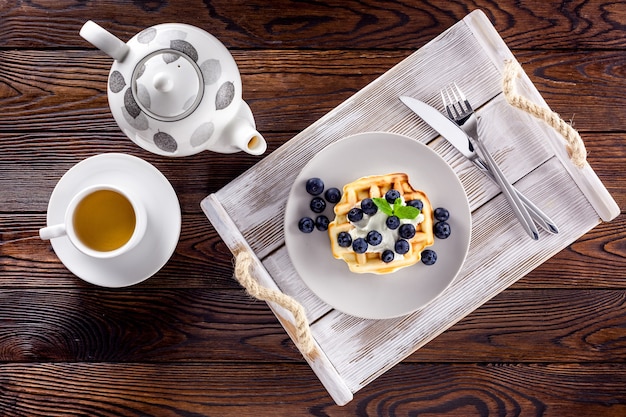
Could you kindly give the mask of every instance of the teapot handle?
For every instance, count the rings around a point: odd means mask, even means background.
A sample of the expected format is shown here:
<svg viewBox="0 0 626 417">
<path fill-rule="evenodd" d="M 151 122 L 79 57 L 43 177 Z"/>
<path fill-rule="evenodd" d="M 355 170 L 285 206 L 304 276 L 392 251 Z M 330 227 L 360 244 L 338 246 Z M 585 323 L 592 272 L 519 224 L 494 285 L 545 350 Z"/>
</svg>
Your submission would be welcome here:
<svg viewBox="0 0 626 417">
<path fill-rule="evenodd" d="M 128 52 L 129 48 L 124 42 L 94 22 L 90 20 L 83 25 L 80 31 L 80 36 L 117 61 L 122 61 Z"/>
</svg>

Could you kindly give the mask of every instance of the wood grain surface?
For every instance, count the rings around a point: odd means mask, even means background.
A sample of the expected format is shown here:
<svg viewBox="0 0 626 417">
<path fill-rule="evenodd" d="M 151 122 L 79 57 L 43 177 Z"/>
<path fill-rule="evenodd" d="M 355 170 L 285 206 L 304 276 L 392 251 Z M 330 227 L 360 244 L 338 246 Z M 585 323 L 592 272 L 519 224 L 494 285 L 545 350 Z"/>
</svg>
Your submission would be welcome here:
<svg viewBox="0 0 626 417">
<path fill-rule="evenodd" d="M 230 48 L 241 70 L 245 97 L 271 152 L 476 8 L 483 9 L 549 105 L 581 132 L 589 153 L 589 162 L 621 208 L 626 206 L 626 149 L 624 140 L 626 120 L 626 9 L 622 3 L 599 0 L 563 2 L 471 1 L 208 1 L 34 1 L 8 0 L 0 3 L 0 332 L 0 416 L 440 416 L 625 416 L 626 408 L 626 216 L 604 222 L 357 393 L 348 406 L 336 406 L 265 303 L 250 299 L 233 278 L 233 257 L 200 209 L 200 202 L 257 163 L 260 157 L 203 153 L 177 160 L 150 154 L 126 139 L 113 120 L 107 104 L 106 81 L 112 60 L 86 43 L 77 33 L 86 19 L 93 19 L 125 41 L 143 28 L 162 22 L 185 22 L 208 30 Z M 126 152 L 152 163 L 173 183 L 183 210 L 182 235 L 169 263 L 148 281 L 129 288 L 111 290 L 92 286 L 72 275 L 57 258 L 49 243 L 37 239 L 38 228 L 45 226 L 48 199 L 59 178 L 78 161 L 103 152 Z"/>
</svg>

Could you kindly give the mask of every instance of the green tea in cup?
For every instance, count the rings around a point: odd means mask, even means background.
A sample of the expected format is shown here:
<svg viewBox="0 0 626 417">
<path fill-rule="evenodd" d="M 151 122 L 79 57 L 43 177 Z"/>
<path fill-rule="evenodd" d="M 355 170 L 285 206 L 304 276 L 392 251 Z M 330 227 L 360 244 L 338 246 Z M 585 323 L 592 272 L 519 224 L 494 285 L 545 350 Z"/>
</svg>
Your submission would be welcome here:
<svg viewBox="0 0 626 417">
<path fill-rule="evenodd" d="M 85 196 L 77 205 L 73 216 L 73 226 L 77 237 L 83 244 L 93 250 L 105 252 L 115 250 L 126 244 L 132 236 L 135 229 L 136 221 L 135 211 L 130 201 L 122 194 L 114 190 L 102 189 L 93 192 Z"/>
</svg>

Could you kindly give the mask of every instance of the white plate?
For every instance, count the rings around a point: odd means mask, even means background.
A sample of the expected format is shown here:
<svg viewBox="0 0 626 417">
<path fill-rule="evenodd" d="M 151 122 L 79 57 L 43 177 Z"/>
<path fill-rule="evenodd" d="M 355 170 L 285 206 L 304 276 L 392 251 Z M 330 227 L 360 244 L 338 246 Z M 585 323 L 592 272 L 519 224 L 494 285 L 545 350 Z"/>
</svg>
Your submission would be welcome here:
<svg viewBox="0 0 626 417">
<path fill-rule="evenodd" d="M 289 255 L 296 270 L 309 288 L 322 300 L 339 311 L 362 318 L 381 319 L 401 316 L 416 311 L 435 298 L 451 284 L 462 266 L 468 251 L 471 231 L 471 215 L 465 191 L 455 173 L 441 157 L 428 147 L 408 137 L 392 133 L 370 132 L 347 137 L 323 149 L 304 167 L 293 184 L 286 207 L 285 222 L 285 239 Z M 316 214 L 310 210 L 309 203 L 312 197 L 306 192 L 305 183 L 309 178 L 318 177 L 324 181 L 325 189 L 336 187 L 341 190 L 345 184 L 364 176 L 388 174 L 394 172 L 403 172 L 408 174 L 411 185 L 427 194 L 433 208 L 446 207 L 450 213 L 451 236 L 446 239 L 435 239 L 435 244 L 431 247 L 438 255 L 437 263 L 430 266 L 419 263 L 387 275 L 359 274 L 350 272 L 346 263 L 333 257 L 327 232 L 315 230 L 309 235 L 298 230 L 298 220 L 304 216 L 315 218 Z M 331 221 L 334 217 L 332 205 L 328 204 L 325 213 Z"/>
<path fill-rule="evenodd" d="M 73 195 L 88 186 L 103 183 L 124 185 L 141 198 L 146 206 L 148 218 L 147 230 L 141 242 L 129 252 L 112 259 L 94 259 L 77 250 L 65 236 L 51 239 L 52 247 L 59 258 L 70 271 L 80 278 L 93 284 L 106 287 L 122 287 L 136 284 L 150 277 L 163 267 L 175 250 L 180 235 L 181 217 L 179 202 L 171 185 L 161 172 L 147 162 L 139 158 L 124 154 L 109 153 L 95 156 L 81 161 L 64 174 L 54 189 L 48 204 L 47 225 L 63 223 L 65 210 Z"/>
</svg>

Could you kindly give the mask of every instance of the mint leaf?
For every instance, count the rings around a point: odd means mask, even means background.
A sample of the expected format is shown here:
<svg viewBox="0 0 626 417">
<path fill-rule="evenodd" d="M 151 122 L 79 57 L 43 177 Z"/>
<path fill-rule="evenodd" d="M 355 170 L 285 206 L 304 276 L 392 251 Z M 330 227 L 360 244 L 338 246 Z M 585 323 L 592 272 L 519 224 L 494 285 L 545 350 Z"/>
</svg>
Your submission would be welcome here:
<svg viewBox="0 0 626 417">
<path fill-rule="evenodd" d="M 398 218 L 403 219 L 414 219 L 420 214 L 420 210 L 414 207 L 410 206 L 399 206 L 401 207 L 394 208 L 394 213 Z"/>
<path fill-rule="evenodd" d="M 397 209 L 401 207 L 402 207 L 402 202 L 401 198 L 396 198 L 394 202 L 393 209 L 394 214 L 397 215 L 396 212 Z"/>
<path fill-rule="evenodd" d="M 414 219 L 420 214 L 420 210 L 414 207 L 410 206 L 406 206 L 402 204 L 401 198 L 395 199 L 393 206 L 384 198 L 372 198 L 373 201 L 380 211 L 381 211 L 388 216 L 396 216 L 400 219 Z"/>
<path fill-rule="evenodd" d="M 383 198 L 373 198 L 372 200 L 378 208 L 380 210 L 385 214 L 388 216 L 392 216 L 393 214 L 393 210 L 390 204 Z"/>
</svg>

